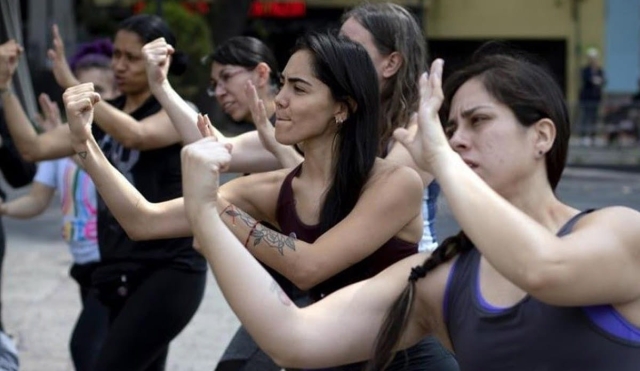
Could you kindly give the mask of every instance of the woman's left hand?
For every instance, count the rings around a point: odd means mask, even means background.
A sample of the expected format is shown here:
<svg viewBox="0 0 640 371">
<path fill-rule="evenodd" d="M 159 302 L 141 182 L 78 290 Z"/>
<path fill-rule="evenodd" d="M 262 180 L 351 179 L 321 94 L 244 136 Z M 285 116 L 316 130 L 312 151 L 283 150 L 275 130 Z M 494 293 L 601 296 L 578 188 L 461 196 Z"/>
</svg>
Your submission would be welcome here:
<svg viewBox="0 0 640 371">
<path fill-rule="evenodd" d="M 70 88 L 65 91 L 63 95 L 63 99 L 71 135 L 71 141 L 73 146 L 82 145 L 89 140 L 93 138 L 91 129 L 94 111 L 94 105 L 100 101 L 100 95 L 94 91 L 94 87 L 93 83 L 84 83 Z"/>
<path fill-rule="evenodd" d="M 79 82 L 71 70 L 65 55 L 65 48 L 64 43 L 59 33 L 58 27 L 54 24 L 52 28 L 53 36 L 53 49 L 48 50 L 47 54 L 52 64 L 52 71 L 57 82 L 62 88 L 66 89 L 79 84 Z"/>
</svg>

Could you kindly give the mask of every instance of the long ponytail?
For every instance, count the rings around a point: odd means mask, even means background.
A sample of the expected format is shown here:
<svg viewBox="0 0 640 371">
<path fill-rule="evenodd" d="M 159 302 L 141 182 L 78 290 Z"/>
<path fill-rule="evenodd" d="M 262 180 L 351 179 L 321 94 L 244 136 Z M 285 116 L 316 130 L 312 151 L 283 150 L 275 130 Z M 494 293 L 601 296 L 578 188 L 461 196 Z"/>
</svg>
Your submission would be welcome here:
<svg viewBox="0 0 640 371">
<path fill-rule="evenodd" d="M 463 231 L 446 239 L 425 261 L 422 265 L 412 268 L 406 287 L 389 309 L 375 343 L 373 356 L 368 363 L 366 369 L 368 371 L 374 371 L 383 370 L 391 361 L 405 329 L 412 310 L 414 300 L 415 290 L 417 280 L 426 276 L 426 274 L 432 271 L 441 264 L 449 261 L 459 254 L 471 250 L 473 245 Z"/>
</svg>

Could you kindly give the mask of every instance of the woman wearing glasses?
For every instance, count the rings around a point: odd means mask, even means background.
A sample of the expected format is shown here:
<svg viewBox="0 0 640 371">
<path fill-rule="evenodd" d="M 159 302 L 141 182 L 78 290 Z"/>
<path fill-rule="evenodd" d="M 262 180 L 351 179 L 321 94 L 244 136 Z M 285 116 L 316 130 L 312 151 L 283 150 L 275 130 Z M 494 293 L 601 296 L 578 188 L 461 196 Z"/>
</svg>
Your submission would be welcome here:
<svg viewBox="0 0 640 371">
<path fill-rule="evenodd" d="M 261 41 L 252 37 L 241 36 L 231 38 L 218 46 L 207 59 L 211 64 L 210 84 L 207 91 L 210 96 L 214 97 L 225 113 L 235 122 L 250 122 L 256 124 L 252 112 L 263 121 L 274 121 L 275 99 L 280 83 L 279 71 L 276 60 L 271 50 Z M 190 105 L 174 91 L 167 78 L 167 65 L 174 48 L 164 39 L 157 39 L 144 46 L 143 51 L 152 92 L 167 112 L 176 128 L 180 134 L 185 145 L 202 138 L 196 125 L 197 115 Z M 216 135 L 221 142 L 228 143 L 243 150 L 235 152 L 229 171 L 247 173 L 278 169 L 282 167 L 274 155 L 264 150 L 256 133 L 227 137 L 214 128 Z M 293 148 L 280 148 L 279 150 L 288 151 Z"/>
</svg>

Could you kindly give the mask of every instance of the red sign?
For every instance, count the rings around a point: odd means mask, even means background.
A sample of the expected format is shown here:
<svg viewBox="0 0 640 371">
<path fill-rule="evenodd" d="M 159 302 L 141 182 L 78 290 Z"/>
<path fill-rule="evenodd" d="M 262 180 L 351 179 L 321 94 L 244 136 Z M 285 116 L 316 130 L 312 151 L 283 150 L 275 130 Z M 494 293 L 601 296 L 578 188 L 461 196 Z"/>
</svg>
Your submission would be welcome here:
<svg viewBox="0 0 640 371">
<path fill-rule="evenodd" d="M 265 18 L 269 17 L 276 18 L 287 18 L 304 17 L 306 14 L 306 3 L 303 1 L 280 2 L 276 1 L 254 1 L 251 5 L 249 12 L 249 17 L 258 18 Z"/>
</svg>

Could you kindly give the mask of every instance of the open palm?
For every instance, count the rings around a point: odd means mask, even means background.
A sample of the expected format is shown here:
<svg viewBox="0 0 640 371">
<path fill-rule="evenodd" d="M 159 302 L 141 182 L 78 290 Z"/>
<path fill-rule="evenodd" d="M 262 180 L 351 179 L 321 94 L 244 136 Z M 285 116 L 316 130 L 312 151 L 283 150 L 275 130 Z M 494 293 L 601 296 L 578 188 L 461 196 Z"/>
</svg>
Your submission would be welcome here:
<svg viewBox="0 0 640 371">
<path fill-rule="evenodd" d="M 405 146 L 410 153 L 416 163 L 422 170 L 433 173 L 433 168 L 438 159 L 444 154 L 449 155 L 452 151 L 442 127 L 439 116 L 439 110 L 442 104 L 444 95 L 442 89 L 442 72 L 444 63 L 440 58 L 433 62 L 429 73 L 424 73 L 420 79 L 420 102 L 418 114 L 418 126 L 416 135 L 412 135 L 409 130 L 403 128 L 397 129 L 394 133 L 395 138 Z"/>
</svg>

